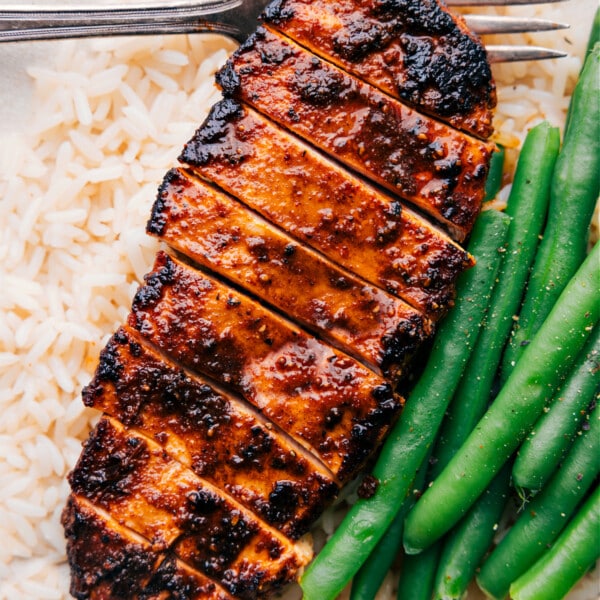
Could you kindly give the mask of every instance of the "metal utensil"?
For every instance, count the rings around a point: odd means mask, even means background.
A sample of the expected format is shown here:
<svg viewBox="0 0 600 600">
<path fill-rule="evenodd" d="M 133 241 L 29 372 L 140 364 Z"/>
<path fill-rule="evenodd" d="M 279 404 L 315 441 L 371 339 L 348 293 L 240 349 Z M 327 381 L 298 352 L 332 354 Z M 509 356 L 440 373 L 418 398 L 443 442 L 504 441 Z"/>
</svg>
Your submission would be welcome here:
<svg viewBox="0 0 600 600">
<path fill-rule="evenodd" d="M 0 10 L 0 42 L 10 42 L 104 36 L 218 32 L 241 42 L 257 27 L 259 15 L 270 0 L 207 0 L 194 2 L 180 0 L 172 2 L 136 4 L 130 5 L 126 8 L 89 4 L 76 7 L 69 5 L 42 6 L 16 5 Z M 542 19 L 476 15 L 463 15 L 464 19 L 471 30 L 478 34 L 545 31 L 564 28 L 569 26 Z M 544 59 L 565 56 L 562 52 L 539 47 L 512 45 L 486 45 L 491 62 Z M 541 0 L 449 0 L 448 4 L 452 6 L 491 6 L 519 4 L 532 4 Z"/>
</svg>

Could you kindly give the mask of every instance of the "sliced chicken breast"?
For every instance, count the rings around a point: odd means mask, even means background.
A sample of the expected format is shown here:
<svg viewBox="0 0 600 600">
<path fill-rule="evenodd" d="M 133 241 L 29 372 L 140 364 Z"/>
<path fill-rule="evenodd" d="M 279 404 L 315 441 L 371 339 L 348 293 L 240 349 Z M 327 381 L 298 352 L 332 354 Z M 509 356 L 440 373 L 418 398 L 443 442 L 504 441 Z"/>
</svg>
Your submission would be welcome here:
<svg viewBox="0 0 600 600">
<path fill-rule="evenodd" d="M 468 30 L 460 16 L 451 13 L 441 0 L 379 0 L 371 2 L 356 0 L 280 0 L 267 6 L 264 21 L 311 51 L 419 110 L 479 137 L 486 138 L 492 134 L 492 110 L 496 104 L 495 88 L 485 49 L 480 40 Z"/>
<path fill-rule="evenodd" d="M 422 343 L 432 334 L 433 327 L 429 319 L 397 298 L 366 283 L 290 237 L 232 198 L 216 190 L 203 181 L 187 175 L 182 170 L 171 170 L 161 186 L 147 229 L 198 264 L 226 278 L 282 312 L 290 319 L 299 323 L 359 360 L 374 371 L 395 383 L 399 380 L 403 367 Z"/>
<path fill-rule="evenodd" d="M 209 179 L 303 243 L 314 248 L 348 270 L 402 299 L 434 320 L 439 319 L 453 303 L 455 282 L 460 273 L 473 264 L 473 258 L 462 248 L 425 219 L 419 216 L 395 199 L 378 191 L 298 139 L 247 107 L 228 99 L 215 105 L 206 120 L 185 147 L 180 159 L 200 176 Z M 150 224 L 150 232 L 156 235 L 161 231 L 162 221 Z"/>
<path fill-rule="evenodd" d="M 281 586 L 293 579 L 300 568 L 308 563 L 312 555 L 310 545 L 304 541 L 293 542 L 255 517 L 221 490 L 214 487 L 168 456 L 164 449 L 140 432 L 128 430 L 116 420 L 103 417 L 85 444 L 77 465 L 69 477 L 73 494 L 106 511 L 120 524 L 148 540 L 156 551 L 169 551 L 195 570 L 218 583 L 230 593 L 240 598 L 257 598 Z"/>
<path fill-rule="evenodd" d="M 122 525 L 104 510 L 95 506 L 85 499 L 71 494 L 62 515 L 62 521 L 67 539 L 67 554 L 72 576 L 70 592 L 76 600 L 233 600 L 233 596 L 216 583 L 170 554 L 156 552 L 149 541 Z"/>
<path fill-rule="evenodd" d="M 271 421 L 315 453 L 341 482 L 353 477 L 391 426 L 402 402 L 389 383 L 350 357 L 309 335 L 285 319 L 220 282 L 187 266 L 161 252 L 152 271 L 134 298 L 129 324 L 147 340 L 185 367 L 201 372 L 236 391 L 257 408 Z"/>
<path fill-rule="evenodd" d="M 217 75 L 217 80 L 226 95 L 241 99 L 357 171 L 409 201 L 446 227 L 457 241 L 463 241 L 469 233 L 480 210 L 484 195 L 484 186 L 494 146 L 458 131 L 412 109 L 309 52 L 287 38 L 261 27 L 234 53 L 226 65 Z"/>
<path fill-rule="evenodd" d="M 93 379 L 83 392 L 84 403 L 108 414 L 129 427 L 142 431 L 165 449 L 170 455 L 209 483 L 223 490 L 266 522 L 294 540 L 301 537 L 337 494 L 339 489 L 330 472 L 308 452 L 260 415 L 239 397 L 216 387 L 215 383 L 183 370 L 140 341 L 134 331 L 125 326 L 116 332 L 103 350 Z"/>
</svg>

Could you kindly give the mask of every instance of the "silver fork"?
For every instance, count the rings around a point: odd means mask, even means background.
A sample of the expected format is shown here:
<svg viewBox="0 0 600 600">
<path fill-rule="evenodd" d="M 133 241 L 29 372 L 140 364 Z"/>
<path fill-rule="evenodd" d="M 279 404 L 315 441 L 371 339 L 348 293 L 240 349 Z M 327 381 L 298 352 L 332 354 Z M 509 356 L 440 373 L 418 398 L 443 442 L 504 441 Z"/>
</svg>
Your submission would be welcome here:
<svg viewBox="0 0 600 600">
<path fill-rule="evenodd" d="M 67 5 L 39 6 L 28 4 L 0 8 L 0 42 L 10 42 L 100 36 L 167 34 L 180 33 L 220 33 L 231 37 L 241 42 L 257 27 L 259 15 L 270 0 L 209 0 L 199 1 L 173 0 L 161 3 L 131 4 L 127 6 L 80 5 L 76 7 Z M 565 28 L 569 25 L 540 19 L 500 16 L 462 15 L 470 29 L 479 34 L 507 34 L 521 32 L 546 31 Z M 515 45 L 486 45 L 490 62 L 505 62 L 554 58 L 564 56 L 562 52 L 538 47 Z M 563 0 L 447 0 L 447 4 L 454 7 L 463 6 L 502 6 L 543 2 L 555 2 Z"/>
</svg>

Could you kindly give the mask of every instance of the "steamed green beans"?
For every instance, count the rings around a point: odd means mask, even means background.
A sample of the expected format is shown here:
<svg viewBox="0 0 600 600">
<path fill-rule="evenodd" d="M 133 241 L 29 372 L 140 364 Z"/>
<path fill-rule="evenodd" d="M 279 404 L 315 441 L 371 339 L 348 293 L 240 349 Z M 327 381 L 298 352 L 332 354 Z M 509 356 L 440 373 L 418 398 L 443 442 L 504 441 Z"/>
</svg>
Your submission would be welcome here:
<svg viewBox="0 0 600 600">
<path fill-rule="evenodd" d="M 441 545 L 434 544 L 419 555 L 404 555 L 400 575 L 397 593 L 397 600 L 431 600 L 435 577 L 441 549 Z"/>
<path fill-rule="evenodd" d="M 513 479 L 516 486 L 533 490 L 539 490 L 554 473 L 560 461 L 572 442 L 583 421 L 589 405 L 598 394 L 600 382 L 600 326 L 596 326 L 581 354 L 575 367 L 558 392 L 545 412 L 536 423 L 532 431 L 521 446 L 513 468 Z"/>
<path fill-rule="evenodd" d="M 559 130 L 544 122 L 531 130 L 527 136 L 520 155 L 506 211 L 512 219 L 510 224 L 498 277 L 500 284 L 495 286 L 483 326 L 454 398 L 450 405 L 448 415 L 442 426 L 434 455 L 437 461 L 434 477 L 446 465 L 463 443 L 485 411 L 489 401 L 494 380 L 513 321 L 513 315 L 517 312 L 531 265 L 534 259 L 549 200 L 551 177 L 560 145 Z"/>
<path fill-rule="evenodd" d="M 502 352 L 511 328 L 512 317 L 518 309 L 530 266 L 534 258 L 549 199 L 551 177 L 560 143 L 559 130 L 544 122 L 529 131 L 520 154 L 506 212 L 512 218 L 498 278 L 482 330 L 441 429 L 435 452 L 437 462 L 432 472 L 434 480 L 464 442 L 485 411 L 489 401 Z M 491 543 L 493 532 L 508 496 L 510 470 L 506 467 L 446 539 L 436 577 L 434 598 L 458 598 L 462 596 Z"/>
<path fill-rule="evenodd" d="M 562 600 L 576 583 L 600 556 L 600 487 L 596 487 L 588 499 L 554 544 L 531 569 L 510 586 L 510 595 L 515 600 Z"/>
<path fill-rule="evenodd" d="M 493 403 L 464 444 L 433 484 L 420 499 L 407 517 L 405 524 L 404 545 L 407 552 L 416 553 L 427 547 L 450 529 L 464 515 L 528 433 L 575 359 L 600 316 L 600 305 L 598 301 L 600 244 L 597 244 L 564 290 L 549 316 L 543 324 Z"/>
<path fill-rule="evenodd" d="M 416 474 L 413 482 L 411 491 L 397 513 L 392 523 L 379 542 L 355 576 L 352 583 L 350 600 L 372 600 L 379 589 L 388 571 L 391 567 L 401 548 L 404 520 L 407 513 L 412 507 L 421 493 L 425 482 L 428 462 L 427 457 Z"/>
<path fill-rule="evenodd" d="M 507 463 L 467 514 L 448 535 L 445 539 L 435 579 L 433 596 L 433 600 L 461 600 L 483 557 L 492 544 L 493 537 L 508 498 L 510 468 Z M 414 555 L 415 559 L 421 555 Z"/>
<path fill-rule="evenodd" d="M 593 484 L 600 471 L 600 406 L 596 406 L 590 416 L 590 428 L 577 439 L 561 467 L 540 493 L 527 505 L 516 522 L 485 562 L 477 579 L 479 586 L 491 597 L 501 599 L 508 593 L 510 585 L 541 557 L 563 528 L 583 497 Z"/>
<path fill-rule="evenodd" d="M 572 97 L 571 108 L 572 115 L 556 165 L 552 181 L 548 219 L 528 284 L 527 291 L 510 344 L 504 355 L 503 364 L 515 364 L 549 312 L 563 289 L 586 255 L 590 221 L 600 190 L 600 44 L 596 44 L 588 57 Z"/>
<path fill-rule="evenodd" d="M 492 154 L 490 161 L 490 166 L 485 188 L 485 200 L 488 201 L 493 200 L 501 188 L 502 184 L 504 166 L 505 156 L 506 153 L 504 147 L 498 145 L 498 149 Z"/>
</svg>

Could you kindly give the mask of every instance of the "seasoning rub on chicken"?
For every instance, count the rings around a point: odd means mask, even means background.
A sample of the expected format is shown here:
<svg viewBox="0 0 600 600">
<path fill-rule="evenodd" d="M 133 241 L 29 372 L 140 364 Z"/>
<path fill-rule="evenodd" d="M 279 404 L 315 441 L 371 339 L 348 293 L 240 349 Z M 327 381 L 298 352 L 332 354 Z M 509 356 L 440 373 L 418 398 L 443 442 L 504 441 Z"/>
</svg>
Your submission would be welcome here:
<svg viewBox="0 0 600 600">
<path fill-rule="evenodd" d="M 310 528 L 347 482 L 356 477 L 388 433 L 404 404 L 396 385 L 412 371 L 411 361 L 452 305 L 457 277 L 474 262 L 462 246 L 480 209 L 492 146 L 484 140 L 491 132 L 494 86 L 481 44 L 447 9 L 433 0 L 341 0 L 276 0 L 265 10 L 264 25 L 239 48 L 216 77 L 225 95 L 185 146 L 177 164 L 164 176 L 146 230 L 165 244 L 132 301 L 131 313 L 103 348 L 93 380 L 83 389 L 83 403 L 103 413 L 69 478 L 71 493 L 63 513 L 73 597 L 80 599 L 149 600 L 220 600 L 265 598 L 295 579 L 312 558 Z"/>
</svg>

